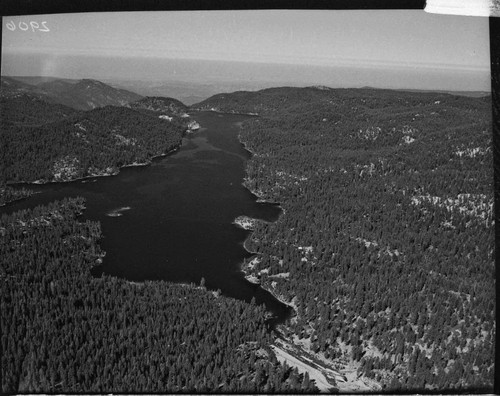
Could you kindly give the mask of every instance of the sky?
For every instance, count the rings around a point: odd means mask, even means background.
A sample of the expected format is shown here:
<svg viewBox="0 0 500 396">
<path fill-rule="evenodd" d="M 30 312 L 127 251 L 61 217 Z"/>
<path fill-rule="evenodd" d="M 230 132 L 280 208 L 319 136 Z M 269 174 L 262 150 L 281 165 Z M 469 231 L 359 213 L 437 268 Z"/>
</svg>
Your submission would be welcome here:
<svg viewBox="0 0 500 396">
<path fill-rule="evenodd" d="M 2 25 L 2 75 L 36 75 L 75 78 L 115 78 L 144 80 L 181 79 L 203 80 L 204 72 L 208 78 L 261 79 L 271 84 L 286 80 L 310 82 L 317 76 L 317 84 L 332 86 L 360 86 L 365 85 L 395 88 L 423 88 L 467 90 L 489 90 L 489 35 L 487 18 L 429 14 L 419 10 L 246 10 L 242 11 L 187 11 L 57 14 L 52 15 L 4 17 Z"/>
</svg>

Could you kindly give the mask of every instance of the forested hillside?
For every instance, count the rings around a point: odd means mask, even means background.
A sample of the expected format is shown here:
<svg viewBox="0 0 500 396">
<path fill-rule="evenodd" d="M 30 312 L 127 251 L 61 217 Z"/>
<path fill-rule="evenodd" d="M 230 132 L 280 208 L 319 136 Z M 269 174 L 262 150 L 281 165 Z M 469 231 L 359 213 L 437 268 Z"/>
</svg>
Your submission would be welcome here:
<svg viewBox="0 0 500 396">
<path fill-rule="evenodd" d="M 247 165 L 246 185 L 263 199 L 280 202 L 285 212 L 276 223 L 258 223 L 246 247 L 259 254 L 244 270 L 258 277 L 266 288 L 296 307 L 297 315 L 282 331 L 286 339 L 304 353 L 326 362 L 341 373 L 354 372 L 339 389 L 349 389 L 349 382 L 359 377 L 373 379 L 389 390 L 491 390 L 493 383 L 495 324 L 495 292 L 491 125 L 490 98 L 468 98 L 444 94 L 399 92 L 369 89 L 312 88 L 282 88 L 218 95 L 192 107 L 226 112 L 257 113 L 263 116 L 243 123 L 240 139 L 254 155 Z"/>
<path fill-rule="evenodd" d="M 4 206 L 7 203 L 26 198 L 34 194 L 34 191 L 24 188 L 12 188 L 11 186 L 7 186 L 4 182 L 0 182 L 0 206 Z"/>
<path fill-rule="evenodd" d="M 164 154 L 178 146 L 189 123 L 179 117 L 164 119 L 153 113 L 146 114 L 127 108 L 109 106 L 86 112 L 77 112 L 63 106 L 49 103 L 26 95 L 16 98 L 5 99 L 1 102 L 2 118 L 1 140 L 2 144 L 1 157 L 0 181 L 14 182 L 23 181 L 66 181 L 88 176 L 108 175 L 116 173 L 121 166 L 148 163 L 152 157 Z"/>
<path fill-rule="evenodd" d="M 58 121 L 78 113 L 76 110 L 63 105 L 50 103 L 32 94 L 25 93 L 9 97 L 0 96 L 0 109 L 1 113 L 0 122 L 0 126 L 2 130 L 8 128 L 12 124 L 20 126 L 38 126 L 50 122 Z"/>
<path fill-rule="evenodd" d="M 200 287 L 171 284 L 159 281 L 138 284 L 111 277 L 93 278 L 89 271 L 104 255 L 98 244 L 101 234 L 99 222 L 78 222 L 76 218 L 84 208 L 83 198 L 71 198 L 42 207 L 3 216 L 0 220 L 0 237 L 1 329 L 1 390 L 6 393 L 164 392 L 315 392 L 313 382 L 292 369 L 278 363 L 269 349 L 270 335 L 265 327 L 266 314 L 263 307 L 224 297 Z"/>
<path fill-rule="evenodd" d="M 41 100 L 50 100 L 49 95 L 45 92 L 36 88 L 34 85 L 15 79 L 11 77 L 1 76 L 0 79 L 0 97 L 3 98 L 14 97 L 24 95 L 30 95 L 36 97 Z"/>
<path fill-rule="evenodd" d="M 87 79 L 82 79 L 75 84 L 67 85 L 67 89 L 61 90 L 59 86 L 51 85 L 49 91 L 58 103 L 61 103 L 79 110 L 90 110 L 99 107 L 110 106 L 123 106 L 129 103 L 140 99 L 141 95 L 128 91 L 114 88 L 97 80 Z M 42 88 L 48 89 L 47 85 Z"/>
<path fill-rule="evenodd" d="M 187 116 L 188 107 L 178 100 L 173 98 L 163 97 L 146 97 L 131 103 L 130 102 L 129 107 L 136 110 L 147 110 L 157 112 L 161 112 L 167 115 Z"/>
<path fill-rule="evenodd" d="M 1 76 L 1 91 L 0 96 L 5 97 L 14 97 L 24 94 L 28 94 L 51 103 L 64 105 L 77 110 L 89 110 L 110 105 L 115 106 L 123 106 L 131 102 L 139 100 L 142 96 L 130 91 L 115 88 L 96 80 L 88 79 L 77 80 L 59 79 L 50 79 L 46 82 L 44 78 L 23 78 L 9 77 Z M 27 83 L 26 80 L 35 83 L 33 84 Z"/>
</svg>

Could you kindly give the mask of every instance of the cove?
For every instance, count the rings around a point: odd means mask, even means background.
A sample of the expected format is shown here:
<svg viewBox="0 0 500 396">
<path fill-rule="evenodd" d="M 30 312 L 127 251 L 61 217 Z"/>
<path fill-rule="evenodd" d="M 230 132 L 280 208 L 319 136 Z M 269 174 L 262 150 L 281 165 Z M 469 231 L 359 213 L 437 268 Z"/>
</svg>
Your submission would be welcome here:
<svg viewBox="0 0 500 396">
<path fill-rule="evenodd" d="M 43 185 L 25 184 L 21 186 L 42 192 L 25 200 L 14 202 L 0 209 L 0 214 L 34 207 L 67 197 L 83 196 L 86 200 L 86 209 L 81 219 L 100 220 L 104 237 L 100 243 L 106 254 L 102 265 L 94 268 L 93 276 L 106 274 L 137 282 L 148 280 L 163 280 L 179 283 L 199 283 L 204 277 L 206 288 L 213 290 L 220 289 L 223 295 L 251 302 L 254 297 L 257 304 L 264 304 L 273 315 L 269 323 L 273 326 L 286 320 L 292 313 L 291 309 L 259 286 L 246 280 L 240 268 L 243 259 L 252 256 L 242 246 L 250 232 L 237 227 L 232 221 L 240 215 L 271 221 L 276 221 L 281 211 L 277 205 L 257 202 L 257 197 L 242 186 L 246 161 L 251 157 L 238 140 L 238 124 L 252 116 L 209 112 L 197 112 L 190 115 L 203 127 L 198 131 L 185 137 L 179 150 L 165 157 L 156 159 L 150 166 L 122 168 L 117 176 L 93 178 L 66 183 L 54 183 Z"/>
</svg>

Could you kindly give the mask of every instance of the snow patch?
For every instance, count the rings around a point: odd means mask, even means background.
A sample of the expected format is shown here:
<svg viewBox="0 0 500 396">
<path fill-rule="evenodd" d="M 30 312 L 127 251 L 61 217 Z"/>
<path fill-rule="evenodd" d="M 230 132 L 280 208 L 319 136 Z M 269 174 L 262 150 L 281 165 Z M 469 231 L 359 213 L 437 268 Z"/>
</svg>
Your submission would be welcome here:
<svg viewBox="0 0 500 396">
<path fill-rule="evenodd" d="M 370 165 L 362 165 L 364 166 L 356 165 L 355 168 L 356 170 L 360 170 L 359 175 L 360 177 L 364 175 L 365 173 L 371 176 L 373 175 L 376 169 L 376 168 L 374 163 L 370 163 Z"/>
<path fill-rule="evenodd" d="M 493 198 L 488 199 L 486 195 L 482 194 L 458 194 L 456 198 L 442 198 L 438 196 L 432 196 L 427 194 L 425 195 L 416 195 L 411 197 L 411 204 L 417 206 L 425 202 L 445 209 L 449 212 L 457 211 L 461 214 L 472 216 L 480 220 L 489 220 L 492 218 L 493 206 Z"/>
<path fill-rule="evenodd" d="M 476 147 L 474 148 L 468 148 L 458 149 L 453 153 L 457 156 L 460 157 L 464 156 L 465 157 L 474 158 L 478 156 L 484 155 L 491 149 L 489 148 Z"/>
<path fill-rule="evenodd" d="M 117 141 L 117 145 L 131 146 L 135 146 L 137 142 L 138 141 L 134 138 L 127 138 L 119 134 L 116 134 L 115 132 L 114 137 L 115 137 Z"/>
<path fill-rule="evenodd" d="M 359 237 L 358 236 L 355 240 L 365 245 L 366 248 L 370 248 L 371 246 L 376 247 L 378 247 L 379 246 L 377 242 L 373 241 L 369 241 L 363 238 Z"/>
<path fill-rule="evenodd" d="M 361 128 L 357 133 L 357 137 L 362 139 L 374 141 L 378 138 L 381 132 L 382 131 L 380 127 L 376 127 L 370 126 L 372 127 L 368 127 L 364 132 Z"/>
<path fill-rule="evenodd" d="M 304 176 L 301 176 L 290 173 L 283 171 L 277 171 L 275 172 L 276 176 L 283 178 L 289 178 L 300 181 L 304 181 L 308 180 L 308 178 Z"/>
<path fill-rule="evenodd" d="M 72 157 L 68 155 L 55 161 L 52 169 L 53 177 L 55 181 L 63 181 L 72 179 L 78 176 L 79 170 L 80 161 L 76 157 Z"/>
<path fill-rule="evenodd" d="M 271 278 L 288 278 L 290 274 L 290 272 L 283 272 L 285 273 L 281 273 L 270 275 L 268 276 Z"/>
<path fill-rule="evenodd" d="M 406 135 L 402 138 L 403 143 L 408 144 L 410 144 L 414 142 L 415 140 L 416 139 L 410 136 Z"/>
<path fill-rule="evenodd" d="M 76 123 L 75 125 L 74 123 L 74 126 L 79 128 L 80 129 L 84 131 L 87 131 L 85 127 L 80 123 Z"/>
</svg>

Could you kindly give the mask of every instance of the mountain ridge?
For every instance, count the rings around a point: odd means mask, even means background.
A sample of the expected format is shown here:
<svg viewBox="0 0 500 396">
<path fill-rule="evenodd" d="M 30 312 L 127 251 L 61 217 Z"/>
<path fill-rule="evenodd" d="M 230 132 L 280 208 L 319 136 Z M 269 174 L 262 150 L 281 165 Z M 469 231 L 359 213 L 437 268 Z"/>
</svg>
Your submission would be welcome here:
<svg viewBox="0 0 500 396">
<path fill-rule="evenodd" d="M 1 87 L 0 91 L 2 96 L 15 96 L 21 93 L 26 93 L 37 96 L 41 99 L 54 103 L 59 103 L 78 110 L 88 110 L 109 105 L 122 106 L 134 101 L 140 100 L 142 96 L 136 93 L 123 89 L 118 89 L 95 79 L 83 79 L 75 81 L 64 79 L 48 78 L 32 79 L 38 84 L 30 84 L 26 82 L 27 78 L 23 78 L 19 81 L 15 77 L 1 76 Z"/>
<path fill-rule="evenodd" d="M 335 88 L 311 86 L 309 87 L 276 87 L 268 88 L 257 91 L 238 91 L 230 93 L 219 93 L 192 105 L 191 109 L 196 110 L 244 113 L 251 114 L 268 115 L 310 106 L 317 109 L 320 104 L 322 107 L 351 105 L 369 109 L 375 108 L 385 100 L 384 107 L 407 107 L 411 105 L 418 107 L 440 103 L 453 102 L 454 107 L 459 105 L 465 109 L 471 103 L 477 103 L 491 100 L 491 97 L 472 98 L 444 93 L 428 91 L 420 91 L 416 92 L 385 89 L 361 88 Z"/>
<path fill-rule="evenodd" d="M 134 109 L 147 110 L 155 112 L 164 112 L 170 115 L 174 115 L 181 116 L 185 115 L 189 108 L 188 106 L 187 106 L 179 100 L 171 97 L 151 96 L 147 96 L 135 101 L 130 103 L 126 106 Z"/>
</svg>

